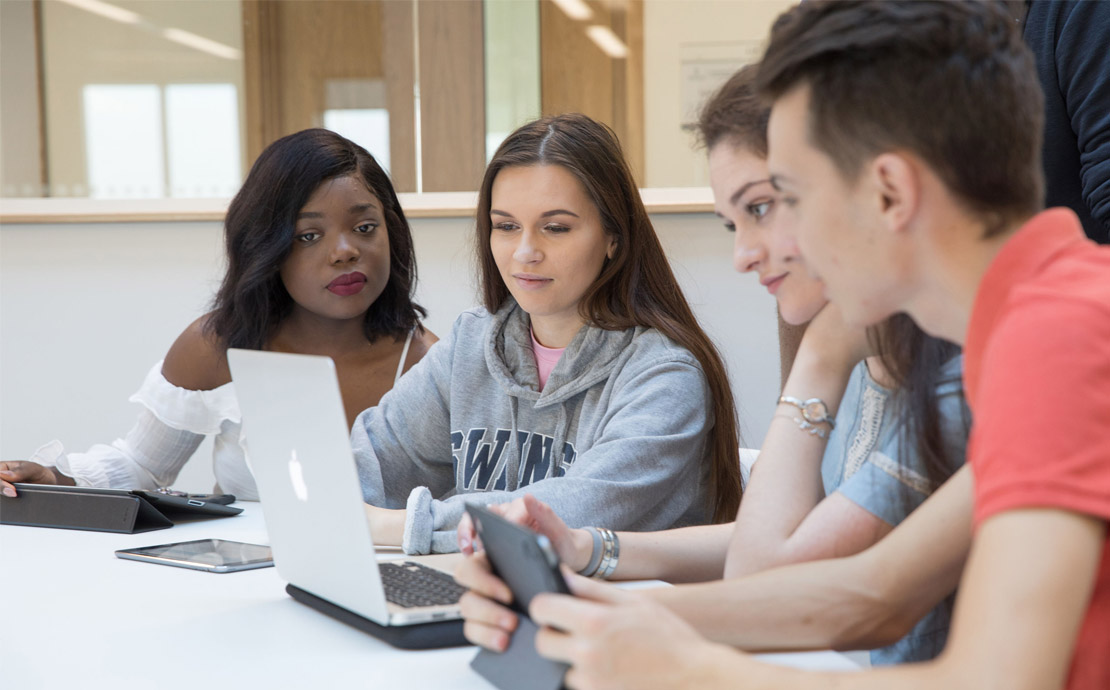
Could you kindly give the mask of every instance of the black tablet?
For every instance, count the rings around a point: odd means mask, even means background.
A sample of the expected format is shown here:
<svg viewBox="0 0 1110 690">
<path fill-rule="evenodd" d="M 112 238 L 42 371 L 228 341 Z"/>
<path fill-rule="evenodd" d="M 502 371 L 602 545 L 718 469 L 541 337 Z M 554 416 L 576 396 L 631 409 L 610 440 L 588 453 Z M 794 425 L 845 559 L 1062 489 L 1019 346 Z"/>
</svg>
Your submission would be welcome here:
<svg viewBox="0 0 1110 690">
<path fill-rule="evenodd" d="M 556 690 L 562 687 L 562 680 L 568 668 L 566 664 L 545 659 L 536 652 L 534 642 L 537 628 L 527 615 L 528 605 L 536 594 L 550 592 L 568 594 L 569 590 L 559 568 L 559 561 L 547 538 L 506 520 L 485 508 L 477 505 L 468 505 L 467 509 L 495 573 L 507 584 L 513 595 L 513 607 L 520 615 L 519 624 L 512 636 L 507 650 L 501 654 L 482 649 L 470 664 L 473 669 L 502 690 Z"/>
<path fill-rule="evenodd" d="M 243 508 L 233 507 L 224 503 L 228 497 L 234 502 L 234 496 L 226 495 L 200 496 L 167 494 L 159 491 L 143 490 L 133 490 L 132 493 L 140 496 L 149 502 L 161 512 L 176 516 L 180 514 L 190 514 L 200 516 L 234 516 L 243 512 Z"/>
</svg>

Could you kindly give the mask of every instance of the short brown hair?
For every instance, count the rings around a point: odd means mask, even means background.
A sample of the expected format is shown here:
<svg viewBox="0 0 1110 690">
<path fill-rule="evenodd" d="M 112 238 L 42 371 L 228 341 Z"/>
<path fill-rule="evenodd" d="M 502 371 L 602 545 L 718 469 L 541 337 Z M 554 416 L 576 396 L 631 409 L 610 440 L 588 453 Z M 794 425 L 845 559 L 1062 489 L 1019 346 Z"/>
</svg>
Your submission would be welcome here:
<svg viewBox="0 0 1110 690">
<path fill-rule="evenodd" d="M 742 68 L 731 76 L 706 102 L 699 113 L 697 128 L 699 141 L 707 150 L 724 141 L 749 150 L 761 158 L 768 156 L 767 130 L 770 108 L 758 95 L 755 88 L 755 82 L 759 67 L 757 63 Z"/>
<path fill-rule="evenodd" d="M 1006 224 L 1041 210 L 1043 203 L 1043 174 L 1041 168 L 1043 100 L 1031 53 L 1023 42 L 1018 27 L 1001 2 L 974 0 L 920 0 L 912 2 L 891 2 L 884 0 L 823 0 L 802 3 L 777 18 L 757 79 L 757 90 L 771 100 L 802 84 L 810 86 L 809 137 L 812 143 L 831 157 L 845 179 L 855 179 L 865 161 L 884 151 L 907 150 L 924 159 L 957 198 L 986 221 L 989 235 L 1000 231 Z"/>
<path fill-rule="evenodd" d="M 495 153 L 485 173 L 479 191 L 476 221 L 476 248 L 483 303 L 491 313 L 511 297 L 493 258 L 490 243 L 492 186 L 502 169 L 519 166 L 560 165 L 577 179 L 598 209 L 605 234 L 616 240 L 616 249 L 580 302 L 579 313 L 590 325 L 609 330 L 621 330 L 638 326 L 654 328 L 689 351 L 700 363 L 710 392 L 713 427 L 707 449 L 711 462 L 706 472 L 710 494 L 708 510 L 716 524 L 735 520 L 741 497 L 738 420 L 734 401 L 723 361 L 717 349 L 699 325 L 673 273 L 646 210 L 615 133 L 609 127 L 586 116 L 572 113 L 543 118 L 523 125 L 508 136 Z"/>
</svg>

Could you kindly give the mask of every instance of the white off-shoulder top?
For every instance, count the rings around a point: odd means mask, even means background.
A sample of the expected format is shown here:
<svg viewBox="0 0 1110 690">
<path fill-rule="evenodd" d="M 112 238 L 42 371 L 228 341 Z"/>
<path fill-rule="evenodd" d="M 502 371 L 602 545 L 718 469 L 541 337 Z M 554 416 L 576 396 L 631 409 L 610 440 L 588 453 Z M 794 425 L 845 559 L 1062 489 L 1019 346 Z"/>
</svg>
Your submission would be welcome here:
<svg viewBox="0 0 1110 690">
<path fill-rule="evenodd" d="M 233 493 L 239 500 L 258 500 L 258 494 L 241 434 L 241 415 L 232 382 L 211 390 L 200 391 L 181 388 L 169 382 L 162 374 L 163 361 L 159 361 L 149 371 L 141 387 L 129 400 L 142 406 L 138 419 L 125 437 L 110 444 L 98 444 L 81 453 L 66 453 L 61 441 L 55 440 L 39 448 L 29 459 L 45 466 L 56 467 L 80 486 L 108 488 L 149 489 L 171 486 L 184 465 L 207 436 L 214 436 L 213 469 L 216 480 L 215 493 Z M 412 338 L 411 332 L 406 340 L 399 362 L 394 383 L 402 374 Z"/>
</svg>

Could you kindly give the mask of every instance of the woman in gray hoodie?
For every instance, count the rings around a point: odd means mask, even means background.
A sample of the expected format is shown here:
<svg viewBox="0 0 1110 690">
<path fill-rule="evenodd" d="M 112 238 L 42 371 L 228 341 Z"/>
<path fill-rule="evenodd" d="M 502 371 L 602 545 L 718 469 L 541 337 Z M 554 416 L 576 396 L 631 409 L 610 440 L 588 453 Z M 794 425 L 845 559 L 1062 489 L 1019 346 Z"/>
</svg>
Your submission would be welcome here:
<svg viewBox="0 0 1110 690">
<path fill-rule="evenodd" d="M 401 544 L 407 553 L 457 551 L 455 529 L 467 502 L 500 503 L 530 492 L 554 507 L 569 525 L 606 524 L 618 529 L 654 530 L 709 521 L 728 522 L 734 518 L 741 498 L 736 413 L 725 370 L 716 348 L 698 325 L 670 269 L 613 131 L 583 115 L 561 115 L 526 124 L 509 136 L 494 155 L 480 187 L 477 217 L 477 257 L 484 307 L 462 313 L 450 333 L 374 407 L 360 414 L 351 435 L 376 542 Z"/>
</svg>

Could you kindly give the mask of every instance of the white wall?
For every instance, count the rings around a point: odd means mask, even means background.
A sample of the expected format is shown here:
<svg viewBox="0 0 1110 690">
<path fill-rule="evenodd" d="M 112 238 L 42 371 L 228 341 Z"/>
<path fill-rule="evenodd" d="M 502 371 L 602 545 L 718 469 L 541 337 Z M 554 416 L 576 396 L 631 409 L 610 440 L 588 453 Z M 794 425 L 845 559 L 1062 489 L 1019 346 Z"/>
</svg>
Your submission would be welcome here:
<svg viewBox="0 0 1110 690">
<path fill-rule="evenodd" d="M 188 322 L 203 314 L 222 273 L 221 227 L 216 223 L 137 223 L 129 224 L 10 225 L 0 228 L 0 459 L 25 458 L 39 445 L 57 437 L 72 451 L 124 435 L 138 408 L 126 400 Z M 752 278 L 733 273 L 730 260 L 731 236 L 722 229 L 719 220 L 709 214 L 659 215 L 654 220 L 679 278 L 704 325 L 724 351 L 740 407 L 745 444 L 758 447 L 768 425 L 778 387 L 777 333 L 773 301 Z M 448 332 L 456 314 L 475 303 L 470 239 L 471 219 L 418 219 L 413 221 L 420 276 L 418 299 L 429 311 L 428 326 L 439 334 Z M 204 492 L 212 487 L 210 444 L 204 444 L 177 482 L 177 487 Z"/>
</svg>

